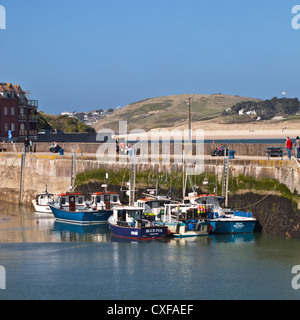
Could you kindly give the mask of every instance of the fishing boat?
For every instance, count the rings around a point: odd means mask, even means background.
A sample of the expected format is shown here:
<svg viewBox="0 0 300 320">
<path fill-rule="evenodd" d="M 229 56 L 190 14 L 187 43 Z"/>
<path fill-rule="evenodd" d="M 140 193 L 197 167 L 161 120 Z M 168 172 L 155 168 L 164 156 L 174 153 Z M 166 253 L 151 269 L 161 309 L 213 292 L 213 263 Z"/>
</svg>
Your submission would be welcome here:
<svg viewBox="0 0 300 320">
<path fill-rule="evenodd" d="M 74 192 L 69 192 L 58 195 L 56 201 L 53 205 L 49 205 L 51 210 L 58 221 L 73 223 L 86 224 L 107 223 L 108 218 L 112 214 L 112 210 L 102 209 L 104 210 L 97 210 L 96 208 L 92 208 L 85 203 L 85 198 L 82 193 Z"/>
<path fill-rule="evenodd" d="M 204 194 L 199 196 L 195 195 L 190 195 L 190 197 L 185 198 L 185 203 L 188 203 L 202 210 L 206 217 L 206 221 L 210 223 L 211 232 L 217 234 L 229 234 L 236 233 L 234 234 L 245 233 L 253 233 L 256 224 L 256 220 L 251 212 L 238 211 L 232 210 L 229 208 L 223 208 L 220 204 L 224 201 L 223 197 L 218 196 L 215 194 Z"/>
<path fill-rule="evenodd" d="M 116 206 L 120 206 L 122 205 L 119 198 L 119 194 L 115 192 L 107 191 L 103 191 L 105 192 L 99 192 L 92 194 L 91 200 L 90 204 L 89 202 L 90 207 L 95 208 L 98 210 L 103 210 L 108 209 L 106 210 L 111 210 Z"/>
<path fill-rule="evenodd" d="M 210 223 L 202 219 L 199 211 L 195 207 L 182 204 L 165 204 L 165 214 L 162 221 L 156 224 L 161 224 L 167 226 L 171 235 L 177 238 L 205 236 L 209 235 L 210 229 Z"/>
<path fill-rule="evenodd" d="M 49 204 L 54 204 L 54 195 L 50 193 L 47 192 L 47 185 L 45 188 L 45 192 L 41 193 L 36 195 L 36 197 L 32 202 L 36 212 L 41 213 L 47 213 L 52 214 L 52 212 L 49 206 Z"/>
<path fill-rule="evenodd" d="M 142 208 L 134 206 L 124 206 L 122 207 L 115 207 L 113 210 L 113 214 L 109 217 L 108 222 L 111 231 L 114 236 L 133 239 L 140 240 L 147 240 L 162 239 L 167 237 L 168 232 L 168 228 L 165 226 L 157 226 L 155 223 L 155 215 L 151 213 L 144 213 Z"/>
<path fill-rule="evenodd" d="M 137 201 L 133 204 L 136 206 L 143 209 L 145 214 L 146 213 L 152 213 L 155 215 L 155 219 L 160 221 L 163 217 L 165 210 L 165 205 L 168 204 L 174 203 L 175 202 L 166 197 L 162 196 L 152 196 L 154 197 L 149 197 L 142 199 L 137 199 Z"/>
</svg>

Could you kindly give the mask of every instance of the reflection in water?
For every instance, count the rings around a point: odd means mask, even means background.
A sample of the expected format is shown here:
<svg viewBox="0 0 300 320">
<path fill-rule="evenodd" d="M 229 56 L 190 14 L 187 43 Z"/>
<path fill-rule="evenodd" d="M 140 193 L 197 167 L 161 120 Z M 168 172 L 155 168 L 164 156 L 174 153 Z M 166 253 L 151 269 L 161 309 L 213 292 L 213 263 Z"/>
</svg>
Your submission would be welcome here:
<svg viewBox="0 0 300 320">
<path fill-rule="evenodd" d="M 139 241 L 114 237 L 110 235 L 108 224 L 85 226 L 56 222 L 52 215 L 38 214 L 31 209 L 0 204 L 0 264 L 6 267 L 8 288 L 0 297 L 4 299 L 101 299 L 116 300 L 120 299 L 133 300 L 137 299 L 168 300 L 188 299 L 192 300 L 209 299 L 299 299 L 300 293 L 291 287 L 292 276 L 291 271 L 292 266 L 300 264 L 299 239 L 286 239 L 282 237 L 258 234 L 205 236 L 201 237 L 147 241 Z"/>
<path fill-rule="evenodd" d="M 111 242 L 128 243 L 151 242 L 154 240 L 146 241 L 141 241 L 116 237 L 111 235 L 108 224 L 86 225 L 78 225 L 60 222 L 56 222 L 52 214 L 35 213 L 33 208 L 29 207 L 21 207 L 9 204 L 2 204 L 0 208 L 0 243 L 7 243 L 36 242 Z M 236 243 L 255 240 L 255 235 L 250 234 L 244 235 L 228 235 L 206 236 L 186 238 L 176 239 L 169 238 L 161 240 L 155 240 L 155 242 L 164 243 L 168 243 L 175 246 L 199 244 L 206 244 L 224 242 L 231 242 Z"/>
<path fill-rule="evenodd" d="M 53 227 L 53 231 L 57 237 L 62 242 L 105 242 L 110 241 L 110 232 L 108 224 L 84 225 L 78 225 L 59 222 L 55 221 Z"/>
<path fill-rule="evenodd" d="M 0 208 L 0 243 L 20 243 L 25 242 L 29 243 L 58 242 L 105 242 L 110 241 L 110 231 L 107 224 L 90 225 L 86 226 L 57 222 L 52 214 L 36 213 L 33 208 L 27 207 L 21 207 L 9 204 L 2 204 Z"/>
</svg>

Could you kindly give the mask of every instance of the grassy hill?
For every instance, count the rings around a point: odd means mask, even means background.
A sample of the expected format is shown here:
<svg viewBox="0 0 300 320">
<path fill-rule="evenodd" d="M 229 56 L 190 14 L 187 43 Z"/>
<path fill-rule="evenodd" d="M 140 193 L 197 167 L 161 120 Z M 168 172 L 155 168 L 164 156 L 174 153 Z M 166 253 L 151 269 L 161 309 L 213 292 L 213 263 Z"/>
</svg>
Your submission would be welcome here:
<svg viewBox="0 0 300 320">
<path fill-rule="evenodd" d="M 111 129 L 118 133 L 119 125 L 119 121 L 127 121 L 129 131 L 133 129 L 141 128 L 147 131 L 157 128 L 178 127 L 188 122 L 188 101 L 191 97 L 191 117 L 193 122 L 213 119 L 221 116 L 224 111 L 229 109 L 238 103 L 245 101 L 260 101 L 256 99 L 237 96 L 217 94 L 212 95 L 190 94 L 183 94 L 181 95 L 177 95 L 152 98 L 132 103 L 104 119 L 97 122 L 94 126 L 95 130 L 97 131 L 101 129 Z"/>
</svg>

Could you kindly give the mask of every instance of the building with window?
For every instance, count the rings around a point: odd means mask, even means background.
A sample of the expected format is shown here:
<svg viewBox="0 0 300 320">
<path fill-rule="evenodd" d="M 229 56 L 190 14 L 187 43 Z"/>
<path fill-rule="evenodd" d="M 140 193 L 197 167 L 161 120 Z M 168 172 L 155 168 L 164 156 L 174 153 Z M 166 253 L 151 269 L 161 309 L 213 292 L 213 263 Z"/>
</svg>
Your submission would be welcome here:
<svg viewBox="0 0 300 320">
<path fill-rule="evenodd" d="M 13 85 L 10 83 L 0 83 L 0 133 L 1 139 L 7 141 L 9 131 L 11 131 L 13 141 L 23 141 L 26 137 L 32 140 L 37 140 L 38 136 L 38 118 L 37 114 L 38 104 L 38 100 L 28 100 L 26 97 L 26 92 L 21 89 L 20 85 Z"/>
</svg>

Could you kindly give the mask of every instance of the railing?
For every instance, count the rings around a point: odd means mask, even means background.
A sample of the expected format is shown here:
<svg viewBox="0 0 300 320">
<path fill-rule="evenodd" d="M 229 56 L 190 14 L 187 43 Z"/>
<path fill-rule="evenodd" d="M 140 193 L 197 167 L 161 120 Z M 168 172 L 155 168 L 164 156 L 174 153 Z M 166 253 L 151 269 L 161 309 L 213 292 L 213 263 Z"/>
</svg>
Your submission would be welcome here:
<svg viewBox="0 0 300 320">
<path fill-rule="evenodd" d="M 29 121 L 32 122 L 37 122 L 38 120 L 38 115 L 29 115 Z"/>
<path fill-rule="evenodd" d="M 18 106 L 23 107 L 21 106 L 27 107 L 38 108 L 38 100 L 33 100 L 19 99 L 18 102 Z"/>
</svg>

